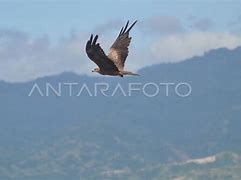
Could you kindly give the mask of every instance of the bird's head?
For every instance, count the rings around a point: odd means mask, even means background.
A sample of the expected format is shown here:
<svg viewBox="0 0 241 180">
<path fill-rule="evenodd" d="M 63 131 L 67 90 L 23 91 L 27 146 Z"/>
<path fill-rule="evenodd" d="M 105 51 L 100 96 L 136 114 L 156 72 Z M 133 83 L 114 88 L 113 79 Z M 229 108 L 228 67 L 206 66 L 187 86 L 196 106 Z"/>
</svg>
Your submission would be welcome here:
<svg viewBox="0 0 241 180">
<path fill-rule="evenodd" d="M 100 72 L 100 69 L 99 68 L 95 68 L 91 71 L 94 72 Z"/>
</svg>

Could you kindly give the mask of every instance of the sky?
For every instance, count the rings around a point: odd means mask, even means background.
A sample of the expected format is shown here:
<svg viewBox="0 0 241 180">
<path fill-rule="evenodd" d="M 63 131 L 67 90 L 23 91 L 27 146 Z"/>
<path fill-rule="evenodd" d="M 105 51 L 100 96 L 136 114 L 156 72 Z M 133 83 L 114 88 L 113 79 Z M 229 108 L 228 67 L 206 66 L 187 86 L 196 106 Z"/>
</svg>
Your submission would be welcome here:
<svg viewBox="0 0 241 180">
<path fill-rule="evenodd" d="M 85 44 L 91 33 L 99 35 L 99 42 L 106 53 L 116 37 L 121 27 L 124 26 L 127 20 L 133 21 L 138 20 L 136 26 L 132 29 L 130 33 L 132 40 L 130 47 L 130 52 L 125 66 L 127 70 L 136 71 L 146 66 L 162 63 L 176 63 L 195 56 L 200 56 L 209 50 L 224 47 L 231 49 L 241 46 L 241 0 L 208 0 L 175 0 L 171 1 L 163 0 L 118 0 L 114 1 L 110 0 L 92 0 L 88 1 L 66 0 L 0 0 L 0 80 L 11 82 L 23 82 L 33 80 L 40 77 L 57 74 L 64 72 L 74 72 L 78 74 L 83 74 L 92 75 L 91 70 L 97 66 L 87 58 L 85 51 Z"/>
</svg>

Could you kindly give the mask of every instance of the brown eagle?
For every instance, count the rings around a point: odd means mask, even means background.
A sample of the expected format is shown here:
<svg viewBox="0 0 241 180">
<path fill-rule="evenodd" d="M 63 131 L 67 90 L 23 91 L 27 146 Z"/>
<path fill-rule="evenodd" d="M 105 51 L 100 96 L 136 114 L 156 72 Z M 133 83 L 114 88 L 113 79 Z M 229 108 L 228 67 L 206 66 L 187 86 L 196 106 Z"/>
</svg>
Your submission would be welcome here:
<svg viewBox="0 0 241 180">
<path fill-rule="evenodd" d="M 87 42 L 86 47 L 86 52 L 88 56 L 92 61 L 98 65 L 98 67 L 91 71 L 93 72 L 97 72 L 103 75 L 119 76 L 123 77 L 125 75 L 139 75 L 128 71 L 124 71 L 124 65 L 129 52 L 128 49 L 129 46 L 131 41 L 131 37 L 129 37 L 129 33 L 132 28 L 136 23 L 138 21 L 135 21 L 128 29 L 129 22 L 130 21 L 128 21 L 125 27 L 122 27 L 119 34 L 117 38 L 111 47 L 109 51 L 108 57 L 105 53 L 98 42 L 97 44 L 98 35 L 96 35 L 93 40 L 93 35 L 91 34 L 90 38 Z"/>
</svg>

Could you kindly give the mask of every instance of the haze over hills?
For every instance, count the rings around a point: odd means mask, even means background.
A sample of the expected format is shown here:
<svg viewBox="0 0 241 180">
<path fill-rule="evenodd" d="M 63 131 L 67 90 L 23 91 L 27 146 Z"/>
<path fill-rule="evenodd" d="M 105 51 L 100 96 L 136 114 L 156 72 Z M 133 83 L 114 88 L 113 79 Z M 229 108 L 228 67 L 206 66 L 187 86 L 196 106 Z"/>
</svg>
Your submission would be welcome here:
<svg viewBox="0 0 241 180">
<path fill-rule="evenodd" d="M 240 82 L 241 76 L 241 47 L 232 50 L 224 49 L 213 50 L 200 57 L 194 57 L 185 61 L 173 64 L 162 64 L 144 68 L 139 71 L 140 77 L 117 78 L 95 77 L 82 76 L 71 73 L 65 73 L 55 76 L 45 77 L 26 83 L 12 83 L 0 82 L 0 112 L 1 116 L 0 123 L 0 177 L 6 179 L 64 179 L 68 178 L 77 179 L 121 179 L 125 178 L 134 179 L 162 178 L 173 179 L 180 176 L 187 179 L 191 177 L 195 179 L 202 178 L 209 168 L 210 179 L 221 178 L 236 178 L 241 176 L 237 169 L 241 167 L 241 130 L 241 86 Z M 141 83 L 141 87 L 148 83 L 175 83 L 169 89 L 168 97 L 164 87 L 159 86 L 160 92 L 154 97 L 148 97 L 137 91 L 130 96 L 124 96 L 120 90 L 112 97 L 106 97 L 100 94 L 96 96 L 90 96 L 87 91 L 77 96 L 83 84 L 86 84 L 93 94 L 94 83 L 109 83 L 111 91 L 106 93 L 111 94 L 119 83 L 127 93 L 129 83 Z M 79 83 L 73 87 L 72 96 L 69 95 L 69 86 L 62 86 L 61 97 L 52 92 L 46 97 L 46 83 L 50 84 L 57 89 L 59 84 L 68 83 Z M 180 97 L 175 92 L 175 85 L 185 82 L 191 85 L 192 91 L 188 97 Z M 215 161 L 202 164 L 197 164 L 189 159 L 203 158 L 209 156 L 215 156 Z M 34 84 L 38 85 L 44 96 L 35 91 L 32 96 L 28 96 Z M 155 92 L 154 86 L 146 90 L 151 94 Z M 180 88 L 180 92 L 185 93 L 188 89 Z M 229 167 L 233 167 L 233 173 L 229 172 Z"/>
</svg>

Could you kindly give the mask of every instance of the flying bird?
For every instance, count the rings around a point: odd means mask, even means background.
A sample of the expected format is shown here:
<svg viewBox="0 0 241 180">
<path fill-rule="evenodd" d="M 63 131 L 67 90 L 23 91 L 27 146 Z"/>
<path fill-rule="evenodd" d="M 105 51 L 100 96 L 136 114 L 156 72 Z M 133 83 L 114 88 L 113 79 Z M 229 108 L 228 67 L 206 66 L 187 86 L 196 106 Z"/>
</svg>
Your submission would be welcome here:
<svg viewBox="0 0 241 180">
<path fill-rule="evenodd" d="M 129 52 L 128 48 L 130 44 L 131 40 L 131 37 L 129 37 L 129 33 L 133 26 L 135 25 L 137 21 L 135 21 L 128 29 L 129 22 L 130 21 L 128 21 L 125 27 L 122 27 L 119 34 L 117 38 L 113 44 L 110 48 L 109 53 L 108 55 L 105 54 L 99 43 L 97 43 L 98 35 L 96 35 L 93 39 L 93 34 L 91 34 L 90 39 L 87 41 L 86 46 L 86 52 L 89 58 L 96 64 L 97 64 L 98 68 L 96 68 L 91 72 L 97 72 L 103 75 L 119 76 L 122 77 L 125 75 L 138 75 L 138 74 L 127 71 L 124 70 L 124 65 Z"/>
</svg>

